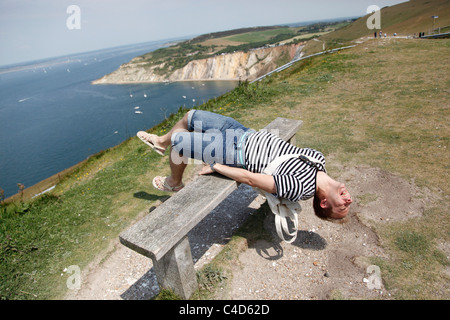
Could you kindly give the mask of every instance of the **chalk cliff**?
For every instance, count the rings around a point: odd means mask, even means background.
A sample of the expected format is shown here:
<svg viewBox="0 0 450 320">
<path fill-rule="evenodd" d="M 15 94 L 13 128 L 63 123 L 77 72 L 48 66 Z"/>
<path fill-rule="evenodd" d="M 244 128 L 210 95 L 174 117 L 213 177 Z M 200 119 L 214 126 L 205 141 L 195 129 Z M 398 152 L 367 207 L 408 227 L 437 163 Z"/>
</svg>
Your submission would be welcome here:
<svg viewBox="0 0 450 320">
<path fill-rule="evenodd" d="M 114 84 L 137 83 L 176 81 L 237 80 L 252 80 L 274 69 L 283 63 L 286 63 L 300 55 L 303 44 L 292 44 L 266 48 L 255 49 L 247 52 L 238 52 L 214 56 L 209 58 L 192 61 L 182 68 L 168 72 L 168 74 L 161 75 L 153 71 L 163 65 L 153 66 L 149 67 L 147 63 L 140 57 L 136 57 L 128 63 L 124 64 L 117 70 L 97 80 L 93 81 L 93 84 Z"/>
</svg>

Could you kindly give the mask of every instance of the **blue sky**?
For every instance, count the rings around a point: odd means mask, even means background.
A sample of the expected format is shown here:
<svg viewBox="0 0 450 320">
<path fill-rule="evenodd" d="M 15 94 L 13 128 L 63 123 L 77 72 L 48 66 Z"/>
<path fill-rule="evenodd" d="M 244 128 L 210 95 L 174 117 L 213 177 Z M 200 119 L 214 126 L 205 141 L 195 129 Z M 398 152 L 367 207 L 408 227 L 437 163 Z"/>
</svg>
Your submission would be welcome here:
<svg viewBox="0 0 450 320">
<path fill-rule="evenodd" d="M 369 5 L 376 5 L 382 7 L 404 2 L 406 0 L 347 0 L 343 1 L 329 0 L 166 0 L 0 0 L 0 65 L 10 64 L 27 61 L 136 43 L 195 35 L 244 27 L 263 26 L 341 17 L 364 16 Z M 79 7 L 79 28 L 69 29 L 66 23 L 68 19 L 74 26 L 73 11 L 67 13 L 67 9 L 71 4 Z"/>
</svg>

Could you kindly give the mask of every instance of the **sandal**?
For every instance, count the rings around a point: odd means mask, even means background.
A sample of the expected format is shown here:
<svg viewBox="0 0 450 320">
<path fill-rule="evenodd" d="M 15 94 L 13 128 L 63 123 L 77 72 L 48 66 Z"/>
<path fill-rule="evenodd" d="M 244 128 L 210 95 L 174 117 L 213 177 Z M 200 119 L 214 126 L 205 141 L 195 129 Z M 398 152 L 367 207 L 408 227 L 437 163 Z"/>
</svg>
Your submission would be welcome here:
<svg viewBox="0 0 450 320">
<path fill-rule="evenodd" d="M 181 190 L 184 186 L 184 184 L 182 183 L 178 186 L 173 186 L 175 187 L 170 186 L 166 181 L 167 177 L 156 176 L 153 180 L 152 183 L 155 188 L 161 191 L 170 192 L 177 192 Z"/>
<path fill-rule="evenodd" d="M 166 150 L 166 149 L 155 145 L 155 138 L 157 138 L 157 136 L 153 134 L 150 134 L 144 131 L 140 131 L 137 133 L 137 137 L 146 144 L 151 147 L 154 151 L 163 156 Z"/>
</svg>

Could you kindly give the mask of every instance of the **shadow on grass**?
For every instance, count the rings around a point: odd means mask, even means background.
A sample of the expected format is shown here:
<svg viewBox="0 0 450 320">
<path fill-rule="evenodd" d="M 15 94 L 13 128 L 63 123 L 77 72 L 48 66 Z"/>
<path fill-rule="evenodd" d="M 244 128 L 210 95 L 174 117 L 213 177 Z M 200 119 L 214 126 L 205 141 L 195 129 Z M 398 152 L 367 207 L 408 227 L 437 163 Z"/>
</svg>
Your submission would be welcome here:
<svg viewBox="0 0 450 320">
<path fill-rule="evenodd" d="M 150 194 L 144 191 L 134 192 L 133 196 L 138 199 L 141 199 L 149 201 L 155 201 L 159 200 L 163 202 L 164 202 L 171 197 L 168 195 L 162 195 Z"/>
</svg>

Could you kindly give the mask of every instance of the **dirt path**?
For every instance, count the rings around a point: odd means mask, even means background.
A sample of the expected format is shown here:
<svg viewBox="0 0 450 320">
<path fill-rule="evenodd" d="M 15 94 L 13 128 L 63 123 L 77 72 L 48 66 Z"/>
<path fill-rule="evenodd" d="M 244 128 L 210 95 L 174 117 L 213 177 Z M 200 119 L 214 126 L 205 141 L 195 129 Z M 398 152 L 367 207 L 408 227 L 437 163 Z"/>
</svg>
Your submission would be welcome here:
<svg viewBox="0 0 450 320">
<path fill-rule="evenodd" d="M 421 216 L 426 202 L 434 200 L 431 193 L 424 189 L 420 189 L 412 183 L 392 174 L 368 167 L 355 167 L 351 168 L 341 168 L 340 172 L 345 172 L 339 179 L 345 183 L 353 196 L 354 202 L 349 221 L 343 224 L 339 224 L 322 221 L 314 216 L 310 201 L 302 202 L 303 211 L 299 216 L 299 230 L 297 240 L 291 244 L 283 243 L 277 240 L 272 216 L 266 220 L 266 226 L 274 233 L 274 242 L 258 241 L 242 253 L 233 269 L 233 278 L 229 288 L 219 293 L 218 298 L 235 299 L 324 299 L 344 297 L 372 298 L 379 297 L 386 299 L 390 297 L 389 293 L 376 282 L 376 273 L 367 268 L 371 265 L 365 257 L 376 256 L 384 257 L 385 254 L 380 246 L 378 237 L 370 226 L 373 223 L 387 223 Z M 152 269 L 150 260 L 121 245 L 117 241 L 86 270 L 82 272 L 82 284 L 80 290 L 73 290 L 68 293 L 66 299 L 149 299 L 158 292 L 158 286 Z M 241 225 L 245 218 L 260 206 L 261 200 L 248 186 L 242 186 L 201 222 L 189 235 L 195 265 L 197 269 L 209 261 L 219 252 L 233 232 Z"/>
</svg>

